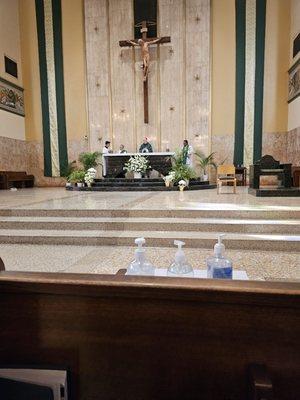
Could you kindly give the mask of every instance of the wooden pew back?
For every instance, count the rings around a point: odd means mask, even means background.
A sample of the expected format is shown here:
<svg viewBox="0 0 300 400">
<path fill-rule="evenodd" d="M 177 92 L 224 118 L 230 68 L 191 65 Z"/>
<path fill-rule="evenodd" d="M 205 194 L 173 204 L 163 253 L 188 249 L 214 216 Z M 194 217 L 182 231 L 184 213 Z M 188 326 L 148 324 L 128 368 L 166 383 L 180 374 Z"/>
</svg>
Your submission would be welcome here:
<svg viewBox="0 0 300 400">
<path fill-rule="evenodd" d="M 252 362 L 266 364 L 274 381 L 275 399 L 299 400 L 300 386 L 300 288 L 298 283 L 221 281 L 100 275 L 56 274 L 1 272 L 0 277 L 0 358 L 2 363 L 69 366 L 71 373 L 71 399 L 90 400 L 95 399 L 232 399 L 245 399 L 247 390 L 246 373 L 247 366 Z"/>
<path fill-rule="evenodd" d="M 0 171 L 0 189 L 8 189 L 13 185 L 20 188 L 25 187 L 33 187 L 34 185 L 34 177 L 33 175 L 29 175 L 24 171 Z"/>
</svg>

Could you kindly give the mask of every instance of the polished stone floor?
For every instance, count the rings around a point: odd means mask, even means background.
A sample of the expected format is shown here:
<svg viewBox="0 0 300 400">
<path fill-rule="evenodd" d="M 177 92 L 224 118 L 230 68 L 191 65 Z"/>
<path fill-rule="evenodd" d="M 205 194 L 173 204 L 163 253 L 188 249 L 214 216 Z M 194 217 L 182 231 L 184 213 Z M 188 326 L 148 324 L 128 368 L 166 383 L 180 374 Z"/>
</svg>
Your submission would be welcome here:
<svg viewBox="0 0 300 400">
<path fill-rule="evenodd" d="M 186 191 L 182 193 L 174 191 L 170 192 L 77 192 L 67 191 L 63 188 L 44 188 L 24 189 L 16 191 L 0 191 L 0 209 L 12 208 L 41 209 L 91 209 L 105 209 L 109 210 L 116 209 L 127 209 L 138 210 L 142 209 L 165 210 L 187 210 L 191 209 L 206 210 L 222 209 L 225 210 L 247 210 L 251 209 L 264 210 L 283 210 L 300 211 L 300 201 L 299 197 L 281 198 L 276 197 L 272 198 L 260 198 L 247 194 L 247 188 L 239 187 L 236 196 L 232 192 L 232 188 L 228 187 L 224 187 L 221 194 L 218 196 L 215 189 L 194 191 Z"/>
<path fill-rule="evenodd" d="M 0 251 L 7 270 L 21 271 L 52 272 L 93 273 L 115 273 L 121 268 L 126 268 L 134 257 L 134 247 L 92 246 L 30 245 L 9 245 L 3 244 Z M 226 254 L 232 260 L 234 269 L 245 270 L 249 278 L 255 280 L 268 280 L 284 278 L 290 280 L 300 280 L 300 254 L 284 252 L 227 250 Z M 173 260 L 176 252 L 175 248 L 149 247 L 147 251 L 147 258 L 158 268 L 167 268 Z M 206 249 L 196 249 L 190 248 L 185 250 L 187 258 L 195 269 L 206 269 L 206 258 L 212 254 L 212 250 Z"/>
<path fill-rule="evenodd" d="M 233 211 L 240 212 L 255 211 L 262 212 L 265 216 L 270 210 L 275 214 L 285 212 L 287 221 L 280 217 L 284 224 L 288 222 L 299 239 L 299 232 L 297 225 L 300 219 L 300 198 L 259 198 L 249 195 L 246 188 L 239 187 L 237 195 L 232 195 L 230 187 L 225 188 L 223 194 L 217 195 L 215 190 L 188 191 L 181 193 L 177 192 L 68 192 L 64 188 L 27 189 L 15 191 L 0 191 L 0 214 L 5 215 L 11 211 L 30 211 L 77 210 L 100 210 L 110 212 L 114 210 L 130 210 L 133 216 L 135 211 L 159 212 L 172 211 L 198 210 L 212 214 L 216 211 L 228 212 Z M 115 273 L 118 269 L 126 267 L 133 257 L 133 248 L 125 246 L 54 245 L 44 244 L 40 245 L 24 244 L 2 244 L 0 246 L 0 255 L 3 259 L 8 270 L 91 273 Z M 283 279 L 300 280 L 300 247 L 298 251 L 278 251 L 228 250 L 227 254 L 233 261 L 234 269 L 245 269 L 250 279 Z M 171 247 L 148 247 L 148 257 L 155 266 L 166 268 L 172 260 L 176 250 Z M 212 253 L 212 248 L 190 248 L 185 251 L 190 261 L 195 268 L 205 268 L 206 257 Z M 276 225 L 276 220 L 271 219 L 263 224 Z M 245 220 L 235 220 L 235 224 L 246 224 Z M 254 218 L 249 224 L 255 224 Z M 191 223 L 191 220 L 186 219 L 186 223 Z"/>
</svg>

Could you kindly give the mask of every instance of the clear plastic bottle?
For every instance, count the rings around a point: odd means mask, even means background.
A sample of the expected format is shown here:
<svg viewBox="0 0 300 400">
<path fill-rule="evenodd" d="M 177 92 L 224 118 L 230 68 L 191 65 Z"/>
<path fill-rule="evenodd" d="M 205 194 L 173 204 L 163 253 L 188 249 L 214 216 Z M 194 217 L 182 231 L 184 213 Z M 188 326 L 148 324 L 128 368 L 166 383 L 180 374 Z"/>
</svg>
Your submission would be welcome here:
<svg viewBox="0 0 300 400">
<path fill-rule="evenodd" d="M 141 246 L 146 243 L 144 238 L 138 238 L 134 240 L 138 247 L 135 251 L 135 257 L 134 261 L 131 262 L 127 269 L 127 271 L 126 275 L 139 275 L 154 276 L 155 274 L 155 268 L 151 263 L 147 261 L 145 253 L 145 249 Z"/>
<path fill-rule="evenodd" d="M 222 244 L 222 239 L 226 234 L 218 234 L 218 243 L 214 247 L 214 256 L 208 257 L 206 262 L 207 266 L 207 277 L 214 279 L 232 279 L 232 261 L 224 256 L 225 251 L 225 247 L 223 243 Z"/>
<path fill-rule="evenodd" d="M 181 247 L 185 245 L 185 243 L 181 241 L 175 240 L 174 245 L 178 246 L 178 249 L 175 255 L 175 259 L 168 269 L 167 274 L 169 276 L 194 277 L 194 272 L 192 266 L 187 262 L 185 254 Z"/>
</svg>

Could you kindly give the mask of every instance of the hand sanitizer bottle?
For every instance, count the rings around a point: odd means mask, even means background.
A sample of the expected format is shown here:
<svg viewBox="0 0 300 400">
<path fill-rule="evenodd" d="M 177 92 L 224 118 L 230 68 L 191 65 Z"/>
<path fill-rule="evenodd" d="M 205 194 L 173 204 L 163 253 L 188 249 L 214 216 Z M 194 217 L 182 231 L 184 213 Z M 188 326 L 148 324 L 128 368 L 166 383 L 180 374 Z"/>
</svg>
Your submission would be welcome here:
<svg viewBox="0 0 300 400">
<path fill-rule="evenodd" d="M 138 238 L 134 240 L 138 247 L 135 251 L 135 258 L 133 262 L 131 262 L 127 269 L 127 271 L 126 275 L 145 275 L 149 276 L 150 275 L 154 276 L 155 274 L 155 269 L 153 265 L 149 262 L 146 259 L 145 253 L 145 249 L 141 246 L 146 243 L 144 238 Z"/>
<path fill-rule="evenodd" d="M 192 266 L 187 262 L 185 254 L 181 247 L 185 245 L 185 243 L 181 241 L 175 240 L 174 243 L 175 246 L 178 246 L 178 249 L 175 255 L 175 259 L 168 269 L 167 275 L 170 276 L 194 277 L 194 272 Z"/>
<path fill-rule="evenodd" d="M 228 259 L 224 256 L 225 248 L 224 244 L 222 243 L 222 239 L 226 234 L 218 234 L 218 243 L 214 247 L 214 256 L 207 258 L 207 277 L 215 279 L 232 279 L 232 263 L 230 259 Z"/>
</svg>

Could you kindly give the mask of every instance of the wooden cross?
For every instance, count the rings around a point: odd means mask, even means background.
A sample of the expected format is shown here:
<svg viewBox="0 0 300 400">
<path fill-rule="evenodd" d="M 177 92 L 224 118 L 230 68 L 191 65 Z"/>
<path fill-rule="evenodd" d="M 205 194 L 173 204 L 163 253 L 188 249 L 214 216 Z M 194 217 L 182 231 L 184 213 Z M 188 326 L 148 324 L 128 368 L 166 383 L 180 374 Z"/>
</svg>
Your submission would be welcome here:
<svg viewBox="0 0 300 400">
<path fill-rule="evenodd" d="M 144 100 L 144 123 L 149 123 L 148 95 L 148 77 L 150 57 L 149 50 L 148 46 L 152 44 L 159 44 L 172 42 L 170 37 L 152 38 L 148 38 L 147 35 L 148 30 L 147 25 L 149 25 L 148 21 L 143 21 L 137 26 L 141 26 L 142 39 L 126 40 L 119 41 L 119 46 L 124 47 L 131 46 L 129 47 L 140 46 L 143 60 L 143 78 Z"/>
</svg>

